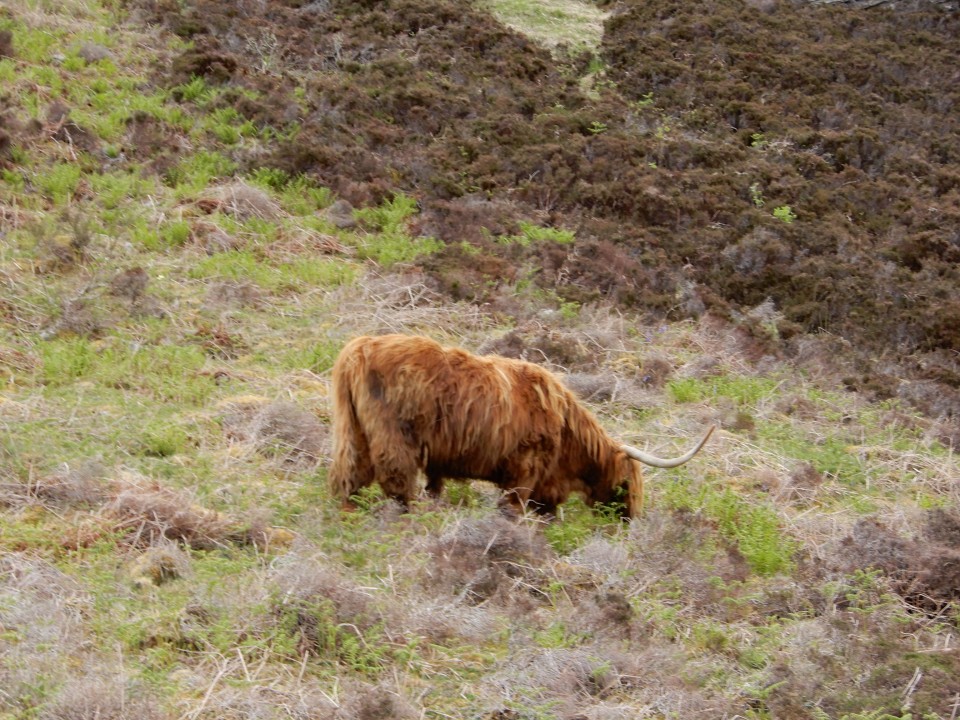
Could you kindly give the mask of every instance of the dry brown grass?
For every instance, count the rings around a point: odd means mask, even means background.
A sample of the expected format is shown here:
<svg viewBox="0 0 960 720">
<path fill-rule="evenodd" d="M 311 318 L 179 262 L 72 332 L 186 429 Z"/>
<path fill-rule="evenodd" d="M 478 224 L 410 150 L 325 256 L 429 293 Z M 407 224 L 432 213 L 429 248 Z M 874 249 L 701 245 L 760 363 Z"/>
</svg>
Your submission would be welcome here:
<svg viewBox="0 0 960 720">
<path fill-rule="evenodd" d="M 69 679 L 58 692 L 56 700 L 42 709 L 38 716 L 44 720 L 127 720 L 134 717 L 140 720 L 164 720 L 170 716 L 154 693 L 141 684 L 131 680 L 123 671 L 116 675 L 108 675 L 102 669 L 90 674 Z"/>
<path fill-rule="evenodd" d="M 69 679 L 69 665 L 82 657 L 86 639 L 85 615 L 91 607 L 93 599 L 80 582 L 67 576 L 48 562 L 18 553 L 2 553 L 0 559 L 0 642 L 0 709 L 12 711 L 21 702 L 29 702 L 36 688 L 45 683 L 56 683 Z"/>
<path fill-rule="evenodd" d="M 235 522 L 219 512 L 202 507 L 187 493 L 166 488 L 144 477 L 128 474 L 120 480 L 110 500 L 104 507 L 103 514 L 113 519 L 115 529 L 126 534 L 128 543 L 135 546 L 146 546 L 153 545 L 165 539 L 183 542 L 192 547 L 201 548 L 211 548 L 225 544 L 236 530 Z"/>
<path fill-rule="evenodd" d="M 154 563 L 147 563 L 139 575 L 167 579 L 167 575 L 179 575 L 183 565 L 182 558 L 165 557 L 178 552 L 169 543 L 182 543 L 193 548 L 209 549 L 235 543 L 249 543 L 262 549 L 277 548 L 290 543 L 294 537 L 289 531 L 271 527 L 264 513 L 251 513 L 247 518 L 239 519 L 202 506 L 193 493 L 164 486 L 157 481 L 126 470 L 112 478 L 98 462 L 82 463 L 76 468 L 64 467 L 61 471 L 26 484 L 13 478 L 0 484 L 0 501 L 8 507 L 23 509 L 39 505 L 57 514 L 64 524 L 62 546 L 71 549 L 88 546 L 109 535 L 119 533 L 125 544 L 135 547 L 161 549 Z"/>
<path fill-rule="evenodd" d="M 241 220 L 256 218 L 267 220 L 276 220 L 283 216 L 283 212 L 279 204 L 270 197 L 265 191 L 242 181 L 236 181 L 218 187 L 197 201 L 198 206 L 205 212 L 210 213 L 218 211 Z"/>
<path fill-rule="evenodd" d="M 335 255 L 348 257 L 356 254 L 355 248 L 346 245 L 335 236 L 304 228 L 296 228 L 284 233 L 280 239 L 266 248 L 265 253 L 270 257 L 279 260 L 287 260 L 303 256 L 326 255 Z"/>
<path fill-rule="evenodd" d="M 219 416 L 225 436 L 232 441 L 238 442 L 267 457 L 275 458 L 283 463 L 298 465 L 308 468 L 315 466 L 322 458 L 329 456 L 329 428 L 312 413 L 293 403 L 282 401 L 269 401 L 265 398 L 256 396 L 241 396 L 224 400 L 219 406 Z"/>
<path fill-rule="evenodd" d="M 348 335 L 396 333 L 424 333 L 451 338 L 461 338 L 492 328 L 495 321 L 479 308 L 470 304 L 450 305 L 442 302 L 442 296 L 430 289 L 422 275 L 416 272 L 399 275 L 386 275 L 373 271 L 368 273 L 354 285 L 334 291 L 329 300 L 335 308 L 341 331 Z"/>
<path fill-rule="evenodd" d="M 518 523 L 498 515 L 478 520 L 462 520 L 451 525 L 440 536 L 429 540 L 425 550 L 432 560 L 422 570 L 422 582 L 434 588 L 434 592 L 447 593 L 466 605 L 480 605 L 490 602 L 506 606 L 518 601 L 524 608 L 546 596 L 541 587 L 549 580 L 542 566 L 551 553 L 544 540 L 537 532 L 535 522 Z"/>
</svg>

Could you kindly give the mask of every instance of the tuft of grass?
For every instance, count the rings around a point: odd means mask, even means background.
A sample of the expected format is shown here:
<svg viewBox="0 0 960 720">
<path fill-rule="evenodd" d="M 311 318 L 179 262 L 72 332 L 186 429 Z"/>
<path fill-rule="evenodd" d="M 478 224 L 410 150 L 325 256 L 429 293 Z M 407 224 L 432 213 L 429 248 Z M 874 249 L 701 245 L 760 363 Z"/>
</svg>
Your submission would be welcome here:
<svg viewBox="0 0 960 720">
<path fill-rule="evenodd" d="M 507 245 L 512 244 L 528 247 L 534 244 L 541 243 L 572 244 L 575 240 L 575 232 L 558 228 L 544 227 L 523 221 L 519 222 L 520 234 L 513 236 L 502 236 L 496 239 L 498 243 Z"/>
<path fill-rule="evenodd" d="M 718 489 L 712 483 L 697 484 L 681 481 L 672 484 L 664 490 L 664 501 L 667 507 L 676 510 L 702 513 L 715 522 L 720 533 L 724 538 L 735 545 L 752 570 L 762 576 L 789 572 L 793 565 L 793 557 L 798 547 L 797 541 L 785 534 L 776 510 L 771 504 L 742 497 L 730 488 Z"/>
<path fill-rule="evenodd" d="M 282 205 L 293 215 L 307 216 L 329 206 L 333 203 L 333 194 L 328 188 L 317 185 L 305 176 L 299 176 L 292 179 L 278 190 Z"/>
<path fill-rule="evenodd" d="M 145 393 L 158 399 L 194 405 L 202 403 L 216 388 L 209 379 L 198 374 L 206 362 L 203 350 L 195 346 L 167 344 L 139 346 L 116 342 L 96 345 L 84 337 L 49 341 L 40 345 L 42 381 L 49 387 L 65 386 L 82 379 L 104 387 Z"/>
<path fill-rule="evenodd" d="M 745 500 L 729 488 L 707 498 L 703 508 L 706 513 L 717 520 L 719 529 L 723 536 L 735 542 L 740 552 L 754 571 L 761 575 L 770 575 L 789 572 L 792 567 L 792 558 L 798 546 L 795 540 L 785 535 L 775 509 L 768 505 Z"/>
<path fill-rule="evenodd" d="M 5 168 L 0 171 L 0 181 L 7 185 L 9 190 L 14 193 L 20 194 L 24 192 L 26 187 L 26 181 L 22 173 L 8 168 Z"/>
<path fill-rule="evenodd" d="M 206 115 L 204 124 L 206 128 L 217 140 L 226 145 L 234 145 L 239 143 L 242 139 L 255 136 L 257 131 L 253 122 L 243 118 L 234 107 L 217 108 Z"/>
<path fill-rule="evenodd" d="M 356 210 L 355 215 L 359 221 L 375 231 L 358 249 L 360 257 L 374 260 L 385 269 L 401 263 L 408 262 L 419 256 L 436 252 L 443 248 L 443 243 L 435 238 L 425 237 L 411 237 L 406 228 L 407 220 L 417 212 L 417 201 L 413 198 L 399 193 L 378 207 Z"/>
<path fill-rule="evenodd" d="M 243 280 L 255 283 L 266 289 L 276 289 L 276 276 L 271 267 L 266 263 L 261 261 L 252 251 L 244 250 L 236 250 L 218 254 L 201 260 L 190 269 L 189 276 L 195 279 L 216 279 Z"/>
<path fill-rule="evenodd" d="M 59 340 L 54 340 L 44 343 L 39 346 L 41 360 L 41 377 L 44 384 L 53 386 L 67 384 L 85 376 L 92 371 L 97 359 L 96 354 L 90 341 L 82 337 Z"/>
<path fill-rule="evenodd" d="M 88 175 L 93 193 L 99 205 L 108 210 L 118 208 L 131 201 L 140 201 L 157 191 L 157 185 L 153 179 L 134 171 L 113 171 Z"/>
<path fill-rule="evenodd" d="M 543 529 L 544 537 L 559 555 L 567 555 L 579 548 L 598 533 L 614 531 L 622 526 L 621 518 L 622 504 L 613 503 L 607 506 L 597 506 L 591 510 L 579 497 L 573 497 L 558 508 L 558 516 L 556 520 L 545 525 Z"/>
<path fill-rule="evenodd" d="M 761 424 L 757 431 L 758 439 L 781 455 L 800 461 L 809 463 L 819 472 L 832 477 L 847 486 L 863 486 L 867 481 L 867 474 L 863 463 L 857 453 L 851 450 L 850 441 L 834 435 L 814 437 L 806 437 L 788 423 L 769 422 Z"/>
<path fill-rule="evenodd" d="M 308 350 L 306 358 L 302 366 L 317 374 L 326 372 L 332 368 L 340 349 L 340 345 L 329 340 L 314 343 Z"/>
<path fill-rule="evenodd" d="M 218 152 L 203 150 L 186 157 L 176 166 L 167 173 L 166 182 L 172 187 L 179 198 L 194 195 L 205 189 L 215 180 L 233 175 L 237 168 L 237 163 Z"/>
<path fill-rule="evenodd" d="M 704 399 L 705 395 L 704 387 L 702 382 L 694 378 L 683 378 L 669 381 L 666 386 L 668 392 L 675 402 L 680 403 L 689 403 L 698 402 Z"/>
<path fill-rule="evenodd" d="M 8 86 L 12 86 L 16 79 L 17 79 L 16 66 L 13 60 L 9 58 L 0 58 L 0 82 L 7 84 Z"/>
<path fill-rule="evenodd" d="M 773 211 L 773 216 L 779 220 L 787 224 L 793 223 L 797 218 L 790 205 L 786 205 L 775 207 Z"/>
<path fill-rule="evenodd" d="M 548 649 L 574 648 L 580 645 L 586 640 L 586 636 L 580 633 L 573 632 L 562 622 L 554 622 L 543 630 L 533 632 L 533 638 L 540 647 Z"/>
<path fill-rule="evenodd" d="M 186 430 L 176 424 L 166 421 L 153 421 L 144 426 L 141 432 L 140 444 L 142 453 L 150 457 L 165 458 L 177 455 L 187 448 L 190 439 Z"/>
<path fill-rule="evenodd" d="M 236 250 L 221 253 L 201 260 L 190 269 L 189 276 L 195 279 L 214 279 L 252 282 L 271 292 L 306 290 L 320 288 L 333 288 L 353 283 L 359 273 L 356 265 L 339 260 L 319 257 L 309 258 L 298 258 L 289 262 L 272 263 L 261 259 L 256 252 L 249 250 Z"/>
<path fill-rule="evenodd" d="M 200 104 L 206 103 L 213 97 L 214 89 L 209 86 L 204 78 L 200 76 L 193 76 L 189 82 L 174 87 L 171 91 L 175 97 L 180 97 L 183 101 Z"/>
<path fill-rule="evenodd" d="M 58 206 L 63 206 L 67 205 L 78 188 L 83 172 L 82 167 L 76 163 L 61 162 L 48 167 L 33 180 L 42 193 Z"/>
<path fill-rule="evenodd" d="M 725 375 L 706 379 L 690 378 L 680 378 L 669 381 L 666 386 L 667 391 L 675 402 L 682 403 L 700 402 L 720 398 L 729 398 L 741 406 L 754 406 L 761 401 L 773 396 L 779 384 L 777 380 L 772 378 Z"/>
<path fill-rule="evenodd" d="M 358 269 L 356 265 L 336 259 L 314 258 L 302 258 L 283 264 L 278 271 L 287 276 L 299 287 L 310 288 L 332 288 L 352 284 L 358 276 Z"/>
<path fill-rule="evenodd" d="M 149 249 L 160 250 L 172 249 L 181 247 L 187 244 L 191 236 L 191 229 L 190 224 L 182 220 L 172 220 L 161 225 L 157 234 L 157 244 Z"/>
</svg>

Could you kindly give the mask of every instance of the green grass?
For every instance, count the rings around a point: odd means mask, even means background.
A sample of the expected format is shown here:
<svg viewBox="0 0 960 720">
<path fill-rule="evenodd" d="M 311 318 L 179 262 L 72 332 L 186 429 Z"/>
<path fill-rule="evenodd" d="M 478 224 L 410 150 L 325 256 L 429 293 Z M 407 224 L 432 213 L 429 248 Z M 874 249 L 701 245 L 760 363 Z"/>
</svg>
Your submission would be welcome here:
<svg viewBox="0 0 960 720">
<path fill-rule="evenodd" d="M 238 166 L 235 162 L 219 152 L 210 150 L 201 150 L 186 157 L 167 173 L 166 180 L 169 185 L 174 188 L 177 197 L 184 197 L 193 196 L 210 186 L 216 180 L 232 176 Z"/>
<path fill-rule="evenodd" d="M 360 209 L 355 211 L 356 218 L 373 231 L 358 248 L 358 255 L 362 258 L 370 258 L 386 269 L 401 263 L 408 262 L 419 256 L 439 251 L 444 245 L 434 238 L 424 237 L 410 237 L 406 227 L 407 220 L 417 211 L 417 203 L 415 199 L 402 194 L 398 194 L 378 207 Z"/>
<path fill-rule="evenodd" d="M 550 625 L 545 629 L 541 631 L 534 632 L 533 636 L 536 643 L 541 647 L 549 649 L 572 648 L 582 644 L 587 639 L 584 635 L 570 631 L 563 622 L 557 622 Z"/>
<path fill-rule="evenodd" d="M 312 214 L 331 205 L 333 201 L 333 196 L 329 189 L 318 185 L 305 176 L 292 177 L 281 169 L 263 167 L 256 170 L 249 176 L 250 182 L 276 194 L 283 208 L 293 215 L 304 217 Z"/>
<path fill-rule="evenodd" d="M 56 163 L 34 178 L 34 182 L 44 195 L 53 201 L 56 206 L 65 206 L 76 191 L 83 174 L 82 167 L 75 163 Z"/>
<path fill-rule="evenodd" d="M 662 490 L 664 504 L 671 509 L 702 514 L 715 523 L 720 535 L 735 546 L 753 571 L 763 577 L 788 572 L 793 568 L 793 556 L 800 545 L 784 531 L 776 508 L 767 502 L 752 498 L 745 498 L 730 488 L 718 488 L 716 482 L 698 483 L 680 480 L 673 482 Z"/>
<path fill-rule="evenodd" d="M 593 3 L 570 0 L 548 0 L 544 2 L 531 2 L 527 0 L 489 0 L 488 5 L 496 16 L 504 23 L 517 29 L 551 47 L 563 43 L 575 48 L 592 49 L 599 47 L 603 31 L 603 12 Z"/>
<path fill-rule="evenodd" d="M 154 399 L 191 405 L 203 404 L 215 390 L 215 385 L 200 373 L 207 360 L 201 348 L 190 345 L 168 344 L 138 346 L 119 337 L 107 344 L 95 344 L 83 337 L 48 341 L 40 346 L 42 362 L 41 377 L 45 385 L 55 388 L 68 385 L 78 380 L 86 380 L 102 387 L 128 391 Z"/>
<path fill-rule="evenodd" d="M 0 178 L 10 192 L 19 194 L 24 192 L 26 185 L 26 181 L 22 173 L 16 171 L 11 169 L 5 168 L 0 173 Z"/>
<path fill-rule="evenodd" d="M 0 82 L 7 84 L 12 86 L 17 77 L 16 64 L 11 58 L 0 58 Z"/>
<path fill-rule="evenodd" d="M 159 237 L 164 247 L 175 248 L 184 246 L 190 238 L 191 234 L 191 229 L 190 224 L 182 220 L 172 220 L 161 225 L 159 232 Z"/>
<path fill-rule="evenodd" d="M 624 508 L 623 502 L 613 502 L 608 505 L 597 505 L 593 508 L 588 507 L 578 496 L 573 496 L 558 509 L 558 520 L 545 525 L 543 529 L 544 536 L 557 553 L 561 555 L 568 555 L 580 547 L 597 534 L 614 535 L 626 527 L 621 514 Z"/>
<path fill-rule="evenodd" d="M 325 373 L 331 369 L 341 348 L 341 343 L 327 339 L 309 343 L 305 346 L 298 346 L 284 358 L 282 365 L 294 369 L 303 368 L 318 374 Z"/>
<path fill-rule="evenodd" d="M 809 438 L 788 423 L 767 422 L 760 425 L 757 431 L 758 438 L 768 447 L 778 453 L 800 461 L 809 462 L 820 472 L 828 475 L 847 486 L 863 486 L 867 480 L 867 473 L 864 465 L 855 452 L 851 450 L 851 439 L 835 435 L 813 438 Z"/>
<path fill-rule="evenodd" d="M 318 219 L 314 213 L 330 206 L 334 201 L 333 193 L 327 188 L 315 185 L 310 181 L 303 179 L 295 179 L 280 191 L 280 201 L 283 207 L 294 216 L 298 216 L 307 227 L 311 226 L 313 221 Z"/>
<path fill-rule="evenodd" d="M 726 490 L 716 495 L 708 495 L 704 500 L 703 511 L 717 520 L 720 533 L 728 539 L 735 542 L 740 552 L 754 571 L 762 575 L 790 572 L 792 565 L 792 557 L 799 545 L 783 531 L 776 510 L 769 505 L 747 501 L 731 490 Z"/>
<path fill-rule="evenodd" d="M 504 244 L 514 244 L 526 247 L 539 243 L 572 244 L 575 240 L 575 233 L 572 231 L 556 228 L 538 226 L 521 220 L 520 224 L 520 235 L 498 237 L 497 242 Z"/>
<path fill-rule="evenodd" d="M 780 383 L 777 379 L 762 377 L 740 377 L 728 375 L 704 379 L 692 378 L 682 378 L 669 381 L 666 388 L 671 397 L 678 403 L 689 403 L 709 400 L 714 401 L 719 398 L 728 398 L 742 406 L 755 406 L 762 400 L 772 397 Z"/>
<path fill-rule="evenodd" d="M 141 428 L 142 437 L 140 443 L 142 453 L 148 456 L 159 458 L 168 458 L 179 454 L 188 448 L 191 436 L 185 428 L 169 420 L 153 420 Z"/>
<path fill-rule="evenodd" d="M 339 260 L 317 257 L 298 258 L 289 262 L 271 263 L 260 259 L 255 251 L 237 250 L 222 253 L 202 259 L 189 270 L 189 277 L 196 279 L 217 279 L 253 282 L 269 292 L 281 292 L 322 288 L 331 288 L 351 284 L 357 277 L 358 269 L 355 265 Z"/>
<path fill-rule="evenodd" d="M 154 178 L 147 177 L 135 170 L 122 170 L 88 175 L 91 184 L 91 188 L 99 205 L 103 208 L 109 210 L 118 208 L 129 202 L 142 200 L 156 193 L 158 189 L 157 184 Z"/>
<path fill-rule="evenodd" d="M 320 258 L 303 258 L 281 265 L 281 272 L 289 275 L 298 286 L 305 289 L 330 288 L 352 284 L 358 276 L 358 269 L 355 265 L 339 260 Z"/>
<path fill-rule="evenodd" d="M 0 19 L 0 30 L 10 30 L 13 35 L 13 44 L 17 59 L 29 65 L 45 65 L 49 60 L 51 55 L 64 45 L 67 35 L 62 30 L 42 28 L 30 28 L 8 16 Z"/>
<path fill-rule="evenodd" d="M 92 371 L 97 361 L 97 356 L 92 344 L 84 338 L 76 338 L 67 340 L 56 340 L 45 343 L 39 347 L 42 364 L 41 375 L 44 383 L 51 386 L 66 384 L 83 377 Z"/>
<path fill-rule="evenodd" d="M 237 110 L 231 107 L 215 109 L 206 115 L 206 129 L 220 142 L 227 145 L 235 145 L 245 138 L 252 137 L 256 134 L 256 128 L 252 122 L 242 117 Z"/>
</svg>

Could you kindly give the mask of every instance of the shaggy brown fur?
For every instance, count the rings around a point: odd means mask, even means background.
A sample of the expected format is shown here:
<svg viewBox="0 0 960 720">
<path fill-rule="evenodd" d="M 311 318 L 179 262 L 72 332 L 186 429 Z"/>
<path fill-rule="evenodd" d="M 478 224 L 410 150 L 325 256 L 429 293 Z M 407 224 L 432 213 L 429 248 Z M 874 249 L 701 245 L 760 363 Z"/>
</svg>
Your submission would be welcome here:
<svg viewBox="0 0 960 720">
<path fill-rule="evenodd" d="M 606 434 L 595 418 L 556 377 L 536 364 L 494 356 L 477 356 L 458 348 L 445 348 L 425 337 L 389 335 L 356 338 L 344 347 L 333 368 L 334 408 L 334 452 L 329 477 L 334 494 L 348 504 L 350 496 L 376 481 L 388 495 L 406 504 L 416 497 L 418 472 L 426 474 L 428 492 L 435 496 L 441 492 L 445 478 L 489 480 L 507 491 L 506 500 L 518 509 L 530 504 L 540 512 L 552 512 L 573 493 L 581 493 L 590 505 L 613 501 L 619 488 L 626 488 L 626 515 L 636 516 L 641 510 L 643 489 L 640 465 Z"/>
</svg>

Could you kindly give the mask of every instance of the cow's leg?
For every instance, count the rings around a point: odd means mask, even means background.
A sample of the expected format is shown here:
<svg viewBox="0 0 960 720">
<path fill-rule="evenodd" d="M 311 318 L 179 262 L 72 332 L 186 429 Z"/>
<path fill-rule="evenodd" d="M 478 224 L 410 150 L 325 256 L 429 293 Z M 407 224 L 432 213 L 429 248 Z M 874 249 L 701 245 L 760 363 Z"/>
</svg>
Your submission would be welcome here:
<svg viewBox="0 0 960 720">
<path fill-rule="evenodd" d="M 522 515 L 531 499 L 535 494 L 544 474 L 543 469 L 542 454 L 536 447 L 516 454 L 504 464 L 496 483 L 505 491 L 498 504 L 501 510 L 509 515 Z"/>
<path fill-rule="evenodd" d="M 500 502 L 501 509 L 513 515 L 529 510 L 542 514 L 554 514 L 557 506 L 565 500 L 569 491 L 566 484 L 562 480 L 557 465 L 557 441 L 546 438 L 516 452 L 503 464 L 497 484 L 506 491 Z"/>
<path fill-rule="evenodd" d="M 362 432 L 359 432 L 357 437 L 356 446 L 356 456 L 354 474 L 355 480 L 354 484 L 356 490 L 367 487 L 373 483 L 375 479 L 375 470 L 370 447 L 366 437 Z"/>
<path fill-rule="evenodd" d="M 427 472 L 426 492 L 434 499 L 439 498 L 443 491 L 445 483 L 443 475 L 432 472 Z"/>
<path fill-rule="evenodd" d="M 501 512 L 509 517 L 518 518 L 523 515 L 529 503 L 531 492 L 531 488 L 520 482 L 509 481 L 500 486 L 505 490 L 498 501 L 498 507 Z"/>
<path fill-rule="evenodd" d="M 407 441 L 401 433 L 383 433 L 375 439 L 371 438 L 371 453 L 374 463 L 376 480 L 388 497 L 396 500 L 406 507 L 416 498 L 418 473 L 421 469 L 420 452 Z"/>
<path fill-rule="evenodd" d="M 375 479 L 374 465 L 369 444 L 366 436 L 358 423 L 350 420 L 337 435 L 337 441 L 332 464 L 327 475 L 336 495 L 340 497 L 344 509 L 354 509 L 356 505 L 349 499 L 361 489 L 372 484 Z"/>
<path fill-rule="evenodd" d="M 553 497 L 543 496 L 538 493 L 532 493 L 528 503 L 528 507 L 540 515 L 555 515 L 558 503 Z"/>
</svg>

